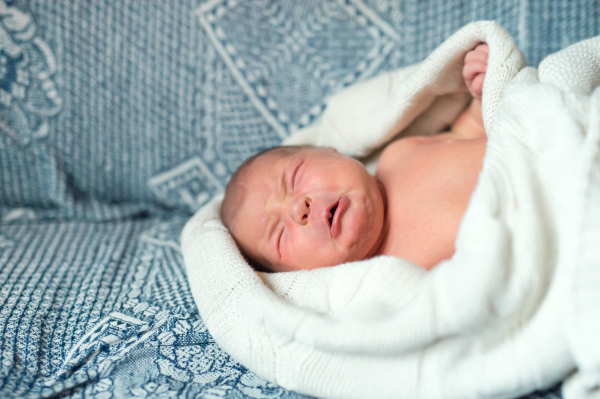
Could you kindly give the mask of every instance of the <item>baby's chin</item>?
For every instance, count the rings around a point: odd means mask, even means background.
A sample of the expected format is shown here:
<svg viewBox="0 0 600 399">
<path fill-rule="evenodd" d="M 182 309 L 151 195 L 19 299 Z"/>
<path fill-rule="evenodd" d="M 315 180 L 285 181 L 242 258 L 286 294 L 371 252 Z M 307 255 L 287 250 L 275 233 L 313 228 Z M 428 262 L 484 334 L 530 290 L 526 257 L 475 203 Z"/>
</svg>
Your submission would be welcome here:
<svg viewBox="0 0 600 399">
<path fill-rule="evenodd" d="M 341 264 L 363 260 L 369 257 L 371 247 L 363 246 L 361 247 L 354 247 L 347 249 L 338 249 L 335 256 L 329 256 L 329 258 L 323 257 L 317 257 L 311 262 L 307 262 L 307 267 L 303 267 L 310 270 L 319 268 L 336 266 Z"/>
<path fill-rule="evenodd" d="M 362 245 L 362 247 L 355 246 L 348 248 L 342 248 L 337 245 L 324 253 L 317 251 L 312 252 L 307 258 L 301 259 L 298 263 L 277 265 L 273 266 L 274 271 L 278 272 L 308 270 L 312 270 L 340 265 L 341 264 L 362 260 L 370 257 L 371 249 L 373 248 Z"/>
<path fill-rule="evenodd" d="M 347 214 L 342 222 L 342 228 L 343 232 L 339 238 L 339 246 L 343 249 L 346 254 L 344 257 L 346 262 L 365 259 L 368 255 L 374 252 L 374 247 L 380 244 L 384 224 L 385 210 L 383 201 L 365 201 L 349 209 Z"/>
<path fill-rule="evenodd" d="M 312 270 L 318 268 L 336 266 L 342 264 L 366 259 L 374 255 L 381 242 L 382 221 L 380 225 L 376 225 L 377 221 L 372 219 L 364 219 L 369 222 L 363 222 L 349 221 L 349 226 L 352 222 L 356 223 L 352 229 L 353 234 L 346 236 L 347 242 L 336 244 L 327 254 L 315 255 L 312 260 L 305 263 L 304 267 L 299 267 L 294 270 L 307 269 Z"/>
<path fill-rule="evenodd" d="M 332 247 L 325 251 L 316 250 L 306 254 L 300 260 L 300 256 L 294 261 L 282 264 L 273 265 L 272 270 L 278 272 L 308 270 L 312 270 L 340 265 L 341 264 L 364 259 L 354 251 L 337 247 Z"/>
</svg>

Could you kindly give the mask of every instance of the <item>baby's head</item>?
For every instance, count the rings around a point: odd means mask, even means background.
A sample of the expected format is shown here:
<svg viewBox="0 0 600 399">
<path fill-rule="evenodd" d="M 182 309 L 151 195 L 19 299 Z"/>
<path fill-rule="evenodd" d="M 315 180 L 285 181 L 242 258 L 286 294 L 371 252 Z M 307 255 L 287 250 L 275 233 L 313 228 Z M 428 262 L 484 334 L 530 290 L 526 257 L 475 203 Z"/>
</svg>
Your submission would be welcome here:
<svg viewBox="0 0 600 399">
<path fill-rule="evenodd" d="M 232 177 L 227 187 L 221 210 L 221 218 L 230 231 L 241 250 L 249 260 L 270 271 L 287 271 L 318 268 L 363 259 L 373 255 L 382 241 L 385 211 L 385 194 L 381 185 L 375 177 L 369 174 L 361 163 L 332 149 L 307 146 L 284 146 L 267 150 L 245 161 Z"/>
</svg>

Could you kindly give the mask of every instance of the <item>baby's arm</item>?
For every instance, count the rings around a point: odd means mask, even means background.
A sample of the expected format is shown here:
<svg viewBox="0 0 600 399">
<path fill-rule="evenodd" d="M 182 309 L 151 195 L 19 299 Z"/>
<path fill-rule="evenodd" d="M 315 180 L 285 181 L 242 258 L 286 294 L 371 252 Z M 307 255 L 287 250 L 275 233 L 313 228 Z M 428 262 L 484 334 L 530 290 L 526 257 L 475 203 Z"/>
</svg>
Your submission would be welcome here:
<svg viewBox="0 0 600 399">
<path fill-rule="evenodd" d="M 473 50 L 466 54 L 463 70 L 463 75 L 467 87 L 473 96 L 473 100 L 469 106 L 454 123 L 451 129 L 456 136 L 462 139 L 474 139 L 487 137 L 484 129 L 481 108 L 482 89 L 487 67 L 487 63 L 489 48 L 487 44 L 484 43 L 479 45 Z"/>
</svg>

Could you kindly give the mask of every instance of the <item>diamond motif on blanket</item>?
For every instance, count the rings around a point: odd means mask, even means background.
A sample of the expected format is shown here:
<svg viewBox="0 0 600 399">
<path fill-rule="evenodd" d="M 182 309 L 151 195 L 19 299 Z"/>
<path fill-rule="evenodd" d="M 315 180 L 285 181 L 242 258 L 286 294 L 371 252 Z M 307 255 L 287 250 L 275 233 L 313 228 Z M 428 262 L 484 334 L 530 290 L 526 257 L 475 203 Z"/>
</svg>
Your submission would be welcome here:
<svg viewBox="0 0 600 399">
<path fill-rule="evenodd" d="M 153 177 L 148 180 L 148 185 L 155 195 L 164 204 L 168 206 L 175 207 L 183 203 L 192 211 L 196 211 L 215 195 L 223 191 L 222 185 L 200 158 L 195 157 L 187 161 L 170 170 Z"/>
<path fill-rule="evenodd" d="M 187 220 L 183 219 L 176 219 L 174 220 L 157 224 L 148 230 L 143 232 L 140 238 L 140 241 L 158 246 L 162 246 L 171 248 L 180 253 L 179 240 L 179 235 L 180 235 L 184 225 Z"/>
<path fill-rule="evenodd" d="M 393 48 L 397 35 L 391 27 L 359 0 L 317 1 L 305 1 L 287 4 L 275 1 L 262 1 L 244 2 L 233 0 L 212 1 L 197 11 L 201 23 L 212 43 L 252 102 L 283 140 L 290 132 L 309 124 L 323 112 L 325 99 L 341 88 L 371 75 Z M 323 42 L 340 40 L 339 51 L 319 52 Z"/>
</svg>

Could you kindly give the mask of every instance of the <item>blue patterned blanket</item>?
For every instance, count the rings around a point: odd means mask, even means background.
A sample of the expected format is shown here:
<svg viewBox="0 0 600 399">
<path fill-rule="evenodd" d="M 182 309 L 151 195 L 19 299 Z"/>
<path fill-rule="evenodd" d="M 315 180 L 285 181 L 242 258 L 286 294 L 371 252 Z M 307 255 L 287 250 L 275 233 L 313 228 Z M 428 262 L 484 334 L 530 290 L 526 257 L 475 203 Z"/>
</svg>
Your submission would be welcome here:
<svg viewBox="0 0 600 399">
<path fill-rule="evenodd" d="M 291 132 L 310 123 L 320 116 L 327 97 L 341 88 L 378 73 L 419 61 L 457 29 L 472 20 L 495 19 L 508 29 L 533 66 L 550 53 L 582 39 L 600 34 L 600 5 L 594 1 L 484 1 L 358 0 L 270 1 L 202 0 L 92 1 L 0 0 L 0 397 L 183 398 L 299 398 L 304 396 L 275 387 L 249 372 L 216 346 L 202 323 L 189 292 L 177 241 L 186 218 L 224 188 L 229 176 L 247 156 L 281 141 Z M 528 396 L 532 398 L 559 398 L 557 388 Z"/>
</svg>

